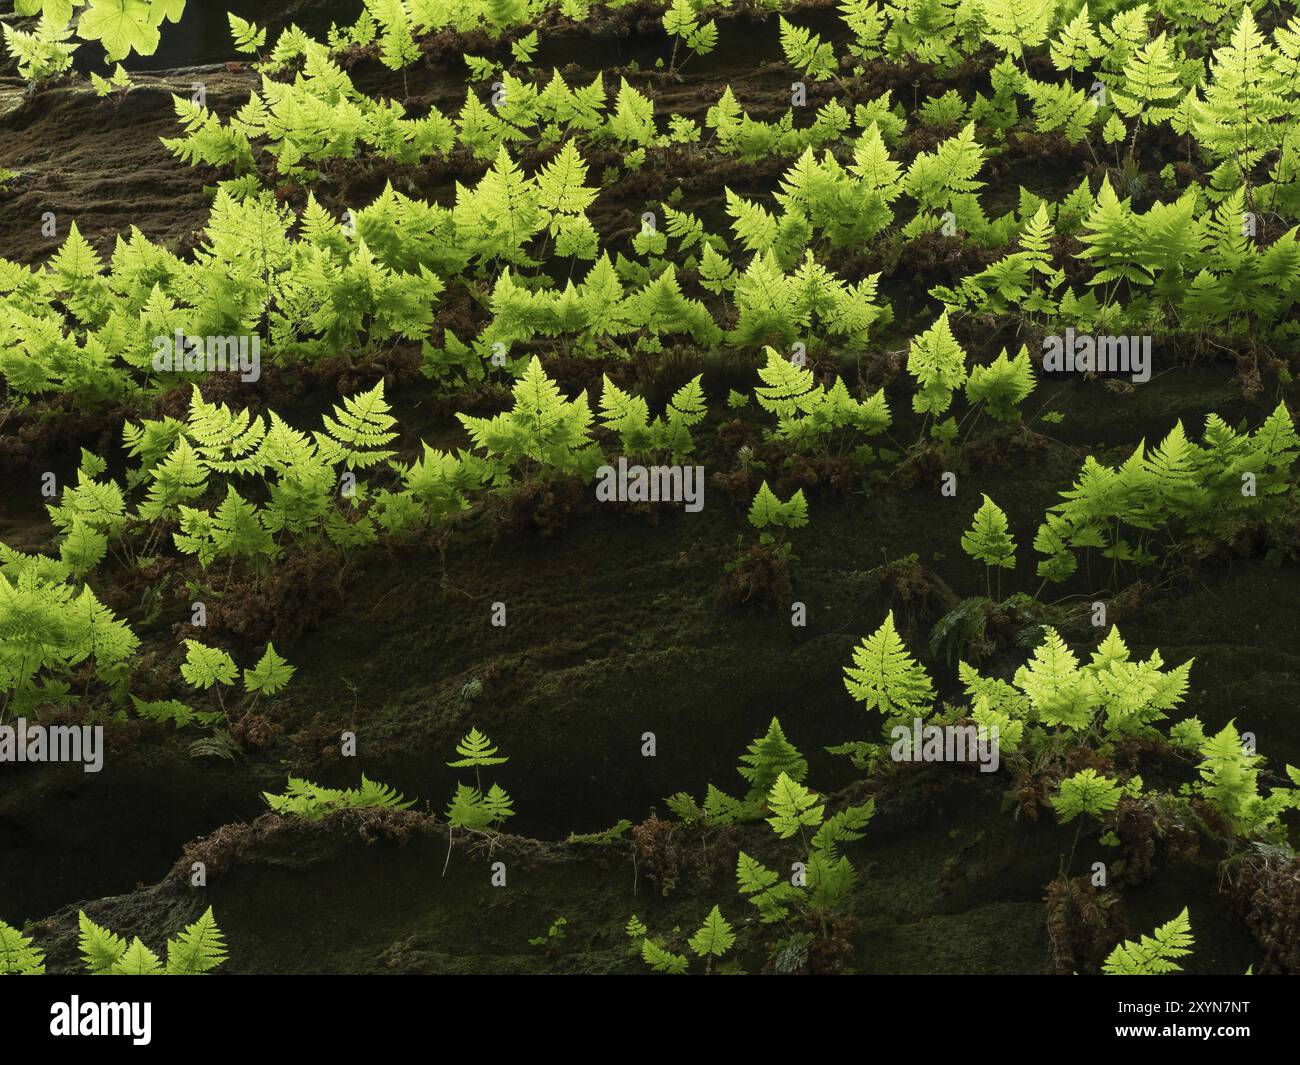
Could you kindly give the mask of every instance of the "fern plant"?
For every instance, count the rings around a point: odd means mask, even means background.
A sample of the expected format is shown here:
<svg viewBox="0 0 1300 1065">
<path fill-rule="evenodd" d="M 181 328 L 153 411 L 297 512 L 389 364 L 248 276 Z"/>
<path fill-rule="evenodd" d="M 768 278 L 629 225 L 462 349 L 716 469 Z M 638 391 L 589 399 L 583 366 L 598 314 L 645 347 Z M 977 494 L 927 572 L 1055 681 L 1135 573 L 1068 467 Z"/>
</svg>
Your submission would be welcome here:
<svg viewBox="0 0 1300 1065">
<path fill-rule="evenodd" d="M 481 767 L 500 765 L 508 762 L 508 757 L 499 755 L 498 750 L 484 734 L 474 728 L 457 744 L 456 751 L 460 758 L 446 763 L 453 768 L 475 768 L 475 786 L 458 783 L 445 813 L 448 826 L 448 847 L 444 873 L 449 862 L 455 830 L 460 828 L 470 832 L 499 831 L 504 821 L 515 814 L 511 797 L 500 785 L 493 782 L 485 792 L 482 787 Z"/>
<path fill-rule="evenodd" d="M 290 777 L 285 792 L 278 794 L 263 792 L 263 798 L 273 812 L 282 816 L 299 818 L 308 821 L 320 821 L 334 811 L 346 809 L 382 809 L 405 810 L 414 805 L 415 801 L 406 799 L 401 793 L 386 785 L 370 780 L 362 773 L 360 787 L 341 789 L 323 787 L 301 778 Z"/>
<path fill-rule="evenodd" d="M 1086 768 L 1062 780 L 1057 795 L 1050 800 L 1062 825 L 1083 814 L 1090 815 L 1099 819 L 1108 812 L 1114 810 L 1119 803 L 1122 792 L 1121 786 L 1090 768 Z"/>
<path fill-rule="evenodd" d="M 714 905 L 700 928 L 689 940 L 689 946 L 696 955 L 706 960 L 706 974 L 712 973 L 715 962 L 729 952 L 736 940 L 736 936 L 731 925 L 722 915 L 718 906 Z"/>
<path fill-rule="evenodd" d="M 854 699 L 865 704 L 867 710 L 879 710 L 886 719 L 907 719 L 926 716 L 935 695 L 933 685 L 926 671 L 908 652 L 895 626 L 891 610 L 878 629 L 870 636 L 865 638 L 853 652 L 853 664 L 845 669 L 845 686 Z"/>
<path fill-rule="evenodd" d="M 787 61 L 790 65 L 814 80 L 825 80 L 836 76 L 837 65 L 833 47 L 830 43 L 823 43 L 820 37 L 805 28 L 793 25 L 780 15 L 778 19 L 781 46 Z"/>
<path fill-rule="evenodd" d="M 984 493 L 982 503 L 975 513 L 972 526 L 961 538 L 961 548 L 970 556 L 986 566 L 986 594 L 993 595 L 989 577 L 994 568 L 1015 569 L 1015 544 L 1010 534 L 1006 514 Z M 997 598 L 1000 598 L 1000 573 Z"/>
<path fill-rule="evenodd" d="M 945 413 L 951 404 L 953 393 L 967 381 L 966 354 L 952 334 L 948 312 L 944 311 L 932 327 L 911 342 L 907 363 L 908 372 L 915 378 L 919 387 L 912 400 L 913 409 L 919 413 L 935 416 Z"/>
<path fill-rule="evenodd" d="M 119 698 L 124 700 L 131 660 L 140 642 L 130 627 L 100 602 L 89 586 L 70 582 L 71 565 L 42 555 L 24 555 L 0 543 L 0 721 L 12 710 L 23 712 L 42 702 L 69 702 L 72 674 L 84 665 Z"/>
<path fill-rule="evenodd" d="M 242 675 L 244 697 L 238 702 L 226 704 L 226 689 L 233 689 L 240 677 L 240 671 L 234 660 L 226 651 L 188 638 L 185 642 L 186 656 L 180 667 L 181 678 L 196 692 L 210 692 L 209 707 L 197 709 L 178 699 L 167 699 L 148 701 L 131 696 L 137 715 L 142 719 L 161 724 L 171 724 L 178 729 L 194 726 L 214 730 L 210 738 L 196 740 L 189 749 L 193 757 L 212 755 L 233 758 L 235 750 L 226 725 L 253 712 L 262 697 L 274 698 L 280 694 L 296 673 L 296 669 L 276 651 L 272 643 L 268 643 L 256 666 L 244 668 Z"/>
<path fill-rule="evenodd" d="M 9 55 L 16 63 L 19 74 L 35 88 L 64 74 L 71 69 L 74 54 L 80 44 L 69 43 L 73 35 L 72 28 L 66 25 L 66 18 L 61 22 L 43 14 L 32 33 L 19 30 L 6 23 L 1 26 Z M 19 14 L 24 13 L 20 3 Z"/>
<path fill-rule="evenodd" d="M 773 815 L 768 819 L 779 839 L 789 839 L 798 834 L 807 854 L 801 873 L 788 881 L 742 850 L 737 859 L 737 889 L 757 910 L 762 924 L 786 924 L 792 933 L 801 927 L 815 929 L 823 937 L 829 936 L 836 914 L 843 908 L 858 878 L 850 859 L 840 851 L 843 844 L 863 839 L 864 830 L 874 813 L 874 799 L 858 806 L 849 806 L 829 816 L 823 799 L 781 772 L 768 793 L 767 804 Z M 806 830 L 815 828 L 809 841 Z"/>
<path fill-rule="evenodd" d="M 526 474 L 546 467 L 590 477 L 604 458 L 590 436 L 592 416 L 585 392 L 570 400 L 563 399 L 557 387 L 546 375 L 538 358 L 534 356 L 513 388 L 514 406 L 511 411 L 487 419 L 458 413 L 457 417 L 469 434 L 474 446 L 484 451 L 496 466 L 495 482 L 504 483 L 510 471 L 517 468 Z"/>
<path fill-rule="evenodd" d="M 1154 450 L 1142 444 L 1117 468 L 1088 457 L 1074 486 L 1051 508 L 1035 539 L 1035 548 L 1047 557 L 1038 564 L 1044 580 L 1063 581 L 1077 569 L 1076 550 L 1096 551 L 1112 561 L 1112 577 L 1121 561 L 1146 566 L 1158 560 L 1150 545 L 1154 535 L 1162 531 L 1218 539 L 1232 537 L 1234 531 L 1256 522 L 1266 526 L 1281 514 L 1288 475 L 1300 450 L 1300 440 L 1289 412 L 1281 405 L 1252 433 L 1234 431 L 1216 415 L 1208 415 L 1202 445 L 1191 442 L 1179 422 Z M 1129 539 L 1130 530 L 1138 535 L 1136 542 Z"/>
<path fill-rule="evenodd" d="M 1181 971 L 1181 966 L 1177 960 L 1191 953 L 1194 943 L 1188 911 L 1185 907 L 1176 917 L 1157 928 L 1152 936 L 1142 935 L 1138 941 L 1125 941 L 1116 946 L 1103 965 L 1102 972 L 1107 975 L 1165 975 Z"/>
<path fill-rule="evenodd" d="M 210 906 L 199 918 L 166 944 L 165 961 L 152 951 L 137 937 L 129 941 L 90 920 L 82 910 L 78 912 L 79 930 L 78 947 L 87 972 L 91 975 L 205 975 L 224 964 L 228 957 L 224 936 L 214 918 L 213 911 Z"/>
<path fill-rule="evenodd" d="M 34 946 L 31 938 L 23 935 L 20 930 L 0 920 L 0 975 L 41 975 L 45 973 L 44 953 Z"/>
</svg>

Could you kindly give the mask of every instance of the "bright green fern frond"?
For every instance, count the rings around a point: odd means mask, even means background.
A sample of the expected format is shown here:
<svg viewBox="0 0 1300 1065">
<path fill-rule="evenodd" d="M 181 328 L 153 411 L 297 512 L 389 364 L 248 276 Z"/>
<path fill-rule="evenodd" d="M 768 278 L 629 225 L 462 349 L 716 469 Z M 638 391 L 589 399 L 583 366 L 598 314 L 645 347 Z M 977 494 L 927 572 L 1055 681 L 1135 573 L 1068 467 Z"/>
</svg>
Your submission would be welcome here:
<svg viewBox="0 0 1300 1065">
<path fill-rule="evenodd" d="M 498 747 L 492 746 L 489 738 L 473 727 L 470 732 L 455 747 L 461 758 L 447 763 L 451 767 L 470 767 L 503 764 L 509 760 L 506 756 L 496 757 Z"/>
<path fill-rule="evenodd" d="M 20 931 L 0 920 L 0 975 L 42 975 L 45 971 L 43 952 L 33 947 L 31 939 L 22 935 Z"/>
<path fill-rule="evenodd" d="M 199 975 L 207 973 L 223 964 L 228 957 L 223 934 L 216 923 L 210 906 L 199 919 L 190 925 L 174 939 L 167 942 L 166 975 Z"/>
<path fill-rule="evenodd" d="M 887 717 L 922 716 L 928 712 L 935 693 L 930 679 L 924 668 L 910 655 L 896 630 L 891 610 L 876 632 L 863 640 L 853 653 L 853 664 L 845 668 L 845 686 L 851 695 L 870 709 L 877 709 Z"/>
<path fill-rule="evenodd" d="M 1156 929 L 1154 936 L 1142 935 L 1139 941 L 1125 941 L 1118 945 L 1107 958 L 1103 966 L 1103 973 L 1107 975 L 1161 975 L 1181 971 L 1181 966 L 1174 960 L 1190 954 L 1194 944 L 1188 911 L 1185 907 L 1179 915 Z"/>
</svg>

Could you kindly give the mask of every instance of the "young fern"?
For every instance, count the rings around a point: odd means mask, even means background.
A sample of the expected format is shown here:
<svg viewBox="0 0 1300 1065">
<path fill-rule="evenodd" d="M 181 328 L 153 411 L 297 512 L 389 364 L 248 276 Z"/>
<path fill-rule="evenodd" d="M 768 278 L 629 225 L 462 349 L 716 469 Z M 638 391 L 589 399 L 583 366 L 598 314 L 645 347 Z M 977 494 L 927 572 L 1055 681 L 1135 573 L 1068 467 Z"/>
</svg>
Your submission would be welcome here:
<svg viewBox="0 0 1300 1065">
<path fill-rule="evenodd" d="M 986 593 L 992 596 L 992 590 L 988 587 L 990 571 L 995 568 L 1014 569 L 1016 564 L 1015 556 L 1016 546 L 1010 534 L 1006 514 L 984 493 L 982 503 L 975 513 L 972 526 L 961 538 L 961 548 L 969 555 L 986 566 Z M 1000 599 L 1000 577 L 999 573 L 998 599 Z"/>
<path fill-rule="evenodd" d="M 224 964 L 229 957 L 224 937 L 209 907 L 199 918 L 166 944 L 165 963 L 138 938 L 129 941 L 90 920 L 83 911 L 79 911 L 79 950 L 86 969 L 92 975 L 205 975 Z"/>
<path fill-rule="evenodd" d="M 1103 965 L 1102 972 L 1107 975 L 1164 975 L 1182 971 L 1177 960 L 1191 953 L 1194 943 L 1188 911 L 1185 907 L 1177 916 L 1157 928 L 1152 936 L 1142 935 L 1138 941 L 1125 941 L 1114 948 Z"/>
<path fill-rule="evenodd" d="M 382 809 L 405 810 L 414 805 L 415 799 L 408 800 L 401 793 L 386 785 L 370 780 L 363 772 L 360 787 L 343 789 L 326 788 L 301 778 L 290 777 L 285 792 L 280 794 L 263 792 L 263 798 L 273 812 L 282 816 L 301 818 L 307 821 L 319 821 L 334 811 L 349 809 Z"/>
</svg>

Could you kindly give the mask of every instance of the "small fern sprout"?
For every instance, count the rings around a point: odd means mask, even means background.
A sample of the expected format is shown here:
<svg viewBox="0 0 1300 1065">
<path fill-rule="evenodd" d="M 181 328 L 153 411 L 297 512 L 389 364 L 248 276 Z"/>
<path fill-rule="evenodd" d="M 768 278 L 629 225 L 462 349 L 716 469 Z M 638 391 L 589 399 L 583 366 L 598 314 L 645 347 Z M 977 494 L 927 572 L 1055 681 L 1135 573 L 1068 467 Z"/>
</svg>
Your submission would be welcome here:
<svg viewBox="0 0 1300 1065">
<path fill-rule="evenodd" d="M 990 574 L 994 568 L 1014 569 L 1016 545 L 1010 534 L 1006 514 L 984 493 L 982 504 L 975 513 L 972 527 L 962 537 L 960 542 L 963 550 L 974 559 L 984 563 L 986 570 L 986 595 L 993 596 Z M 996 597 L 1001 600 L 999 572 Z"/>
<path fill-rule="evenodd" d="M 1176 960 L 1190 954 L 1194 945 L 1188 911 L 1185 907 L 1177 916 L 1156 929 L 1152 936 L 1142 935 L 1138 941 L 1125 941 L 1115 947 L 1104 963 L 1102 971 L 1107 975 L 1163 975 L 1182 971 Z"/>
</svg>

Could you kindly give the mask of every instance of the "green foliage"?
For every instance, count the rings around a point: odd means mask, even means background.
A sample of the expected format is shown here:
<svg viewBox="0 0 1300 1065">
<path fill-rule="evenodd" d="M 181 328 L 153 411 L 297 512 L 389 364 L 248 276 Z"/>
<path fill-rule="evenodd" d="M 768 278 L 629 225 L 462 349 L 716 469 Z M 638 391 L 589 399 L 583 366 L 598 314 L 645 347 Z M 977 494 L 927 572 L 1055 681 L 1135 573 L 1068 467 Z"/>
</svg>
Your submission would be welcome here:
<svg viewBox="0 0 1300 1065">
<path fill-rule="evenodd" d="M 1192 660 L 1166 671 L 1158 650 L 1143 661 L 1134 660 L 1115 626 L 1111 628 L 1088 662 L 1081 664 L 1056 631 L 1047 627 L 1031 659 L 1017 670 L 1011 683 L 983 677 L 969 665 L 962 665 L 961 676 L 966 692 L 974 702 L 976 723 L 1001 724 L 1004 751 L 1010 751 L 1007 725 L 1016 722 L 1037 729 L 1065 730 L 1081 738 L 1095 732 L 1108 741 L 1127 736 L 1156 737 L 1155 726 L 1181 703 L 1187 689 Z"/>
<path fill-rule="evenodd" d="M 768 805 L 773 814 L 767 819 L 780 839 L 788 838 L 801 831 L 803 827 L 814 827 L 820 824 L 824 815 L 824 807 L 814 793 L 782 772 L 773 784 L 768 796 Z"/>
<path fill-rule="evenodd" d="M 97 74 L 92 72 L 91 77 L 91 83 L 96 96 L 103 98 L 116 94 L 119 98 L 125 95 L 133 86 L 132 79 L 119 62 L 110 78 L 104 78 Z"/>
<path fill-rule="evenodd" d="M 69 677 L 84 663 L 90 663 L 97 679 L 116 688 L 125 681 L 129 661 L 140 642 L 125 622 L 119 620 L 98 599 L 88 586 L 68 583 L 69 564 L 40 555 L 23 555 L 0 543 L 0 697 L 0 709 L 26 710 L 43 700 L 61 701 L 67 694 Z"/>
<path fill-rule="evenodd" d="M 261 692 L 269 696 L 277 695 L 289 682 L 296 671 L 295 667 L 291 665 L 275 651 L 273 645 L 269 642 L 262 658 L 254 668 L 244 670 L 244 684 L 248 692 Z"/>
<path fill-rule="evenodd" d="M 195 640 L 187 639 L 185 643 L 186 649 L 186 659 L 179 669 L 183 677 L 192 687 L 204 690 L 212 688 L 216 684 L 233 685 L 238 675 L 238 670 L 235 663 L 228 653 L 218 648 L 209 647 Z"/>
<path fill-rule="evenodd" d="M 570 844 L 603 846 L 611 846 L 617 843 L 627 842 L 626 835 L 633 825 L 629 819 L 621 819 L 610 828 L 594 833 L 571 833 L 565 842 Z"/>
<path fill-rule="evenodd" d="M 1300 450 L 1300 440 L 1288 411 L 1280 405 L 1253 434 L 1232 429 L 1217 415 L 1208 415 L 1202 445 L 1189 441 L 1180 421 L 1156 448 L 1149 451 L 1143 442 L 1118 468 L 1104 465 L 1089 455 L 1074 486 L 1051 508 L 1035 540 L 1035 549 L 1048 557 L 1039 564 L 1039 574 L 1051 580 L 1064 580 L 1077 566 L 1073 551 L 1094 549 L 1113 561 L 1145 565 L 1158 561 L 1151 544 L 1156 535 L 1205 535 L 1229 540 L 1239 528 L 1275 520 L 1282 513 L 1291 469 Z"/>
<path fill-rule="evenodd" d="M 92 975 L 204 975 L 221 966 L 229 958 L 224 938 L 210 906 L 198 920 L 190 924 L 178 935 L 167 942 L 165 963 L 138 938 L 130 941 L 91 921 L 83 911 L 79 911 L 79 948 L 85 968 Z"/>
<path fill-rule="evenodd" d="M 559 949 L 559 945 L 567 936 L 566 927 L 568 923 L 566 917 L 558 916 L 551 924 L 544 935 L 528 939 L 530 945 L 541 947 L 553 952 Z"/>
<path fill-rule="evenodd" d="M 622 453 L 630 459 L 662 453 L 669 455 L 673 461 L 680 461 L 691 453 L 693 446 L 690 428 L 704 419 L 707 409 L 701 383 L 702 376 L 698 375 L 675 392 L 663 417 L 650 418 L 648 405 L 642 397 L 625 392 L 604 376 L 599 406 L 604 427 L 618 434 Z"/>
<path fill-rule="evenodd" d="M 1220 732 L 1211 737 L 1201 736 L 1199 750 L 1202 760 L 1198 768 L 1200 778 L 1193 789 L 1213 806 L 1223 818 L 1231 832 L 1242 838 L 1260 838 L 1272 842 L 1286 842 L 1287 832 L 1279 819 L 1289 809 L 1300 809 L 1300 788 L 1273 788 L 1266 797 L 1259 790 L 1259 766 L 1264 759 L 1247 748 L 1231 720 Z M 1296 769 L 1288 767 L 1287 772 L 1293 784 L 1300 784 Z"/>
<path fill-rule="evenodd" d="M 840 378 L 829 388 L 816 384 L 810 371 L 782 358 L 774 349 L 767 347 L 767 364 L 758 371 L 763 383 L 755 388 L 755 397 L 760 407 L 777 415 L 776 436 L 801 446 L 818 443 L 825 447 L 840 435 L 869 437 L 885 432 L 893 420 L 882 388 L 866 400 L 855 400 Z"/>
<path fill-rule="evenodd" d="M 1020 419 L 1019 405 L 1033 390 L 1035 382 L 1027 348 L 1023 344 L 1015 358 L 1009 360 L 1005 349 L 987 366 L 972 366 L 966 386 L 966 398 L 972 405 L 982 403 L 986 412 L 996 421 L 1008 422 Z"/>
<path fill-rule="evenodd" d="M 689 945 L 696 955 L 710 960 L 721 957 L 729 951 L 735 942 L 736 937 L 730 923 L 721 915 L 719 907 L 715 905 L 707 916 L 702 926 L 689 940 Z"/>
<path fill-rule="evenodd" d="M 514 468 L 548 467 L 564 472 L 593 473 L 603 457 L 589 435 L 592 417 L 585 392 L 570 400 L 563 399 L 556 385 L 546 375 L 538 358 L 534 356 L 513 388 L 514 408 L 489 419 L 457 414 L 476 448 L 483 450 L 499 467 L 499 478 Z"/>
<path fill-rule="evenodd" d="M 80 45 L 68 43 L 74 33 L 65 21 L 59 22 L 44 14 L 32 32 L 19 31 L 6 23 L 2 26 L 5 43 L 11 57 L 16 61 L 19 73 L 24 78 L 33 83 L 45 82 L 66 73 L 72 66 L 73 54 Z"/>
<path fill-rule="evenodd" d="M 285 792 L 281 794 L 263 793 L 263 797 L 272 811 L 282 816 L 296 817 L 309 821 L 318 821 L 334 811 L 345 809 L 407 809 L 414 805 L 415 800 L 408 800 L 400 793 L 386 785 L 369 780 L 363 773 L 360 788 L 337 789 L 324 787 L 300 778 L 290 777 Z"/>
<path fill-rule="evenodd" d="M 907 364 L 908 371 L 916 380 L 919 388 L 913 397 L 912 405 L 915 411 L 940 416 L 951 406 L 953 392 L 967 381 L 966 355 L 952 333 L 947 310 L 931 327 L 911 343 Z"/>
<path fill-rule="evenodd" d="M 853 653 L 853 664 L 845 668 L 845 686 L 854 699 L 865 704 L 868 710 L 878 710 L 887 718 L 908 719 L 925 716 L 934 698 L 933 685 L 926 671 L 908 652 L 896 630 L 892 610 L 876 632 L 863 640 Z"/>
<path fill-rule="evenodd" d="M 1050 42 L 1050 56 L 1052 64 L 1060 72 L 1083 71 L 1103 55 L 1102 42 L 1094 31 L 1088 8 L 1088 3 L 1084 3 L 1069 22 L 1063 25 L 1058 36 Z"/>
<path fill-rule="evenodd" d="M 783 16 L 779 16 L 780 43 L 788 64 L 815 80 L 823 80 L 837 76 L 837 65 L 833 47 L 829 42 L 823 43 L 818 35 L 813 34 L 808 29 L 790 24 Z"/>
<path fill-rule="evenodd" d="M 450 767 L 475 769 L 476 786 L 459 783 L 444 814 L 451 829 L 461 828 L 471 831 L 482 831 L 492 828 L 499 831 L 503 822 L 514 814 L 512 800 L 505 790 L 493 782 L 484 792 L 479 775 L 481 767 L 504 764 L 509 758 L 497 755 L 498 748 L 474 727 L 457 745 L 456 751 L 462 757 L 447 763 Z M 451 838 L 449 833 L 448 860 L 450 856 Z"/>
<path fill-rule="evenodd" d="M 967 124 L 958 134 L 943 141 L 934 152 L 920 152 L 903 177 L 903 188 L 917 203 L 917 214 L 903 231 L 910 237 L 940 229 L 940 213 L 950 212 L 957 226 L 977 231 L 983 228 L 985 219 L 974 193 L 985 184 L 976 178 L 984 162 L 983 151 L 974 138 L 974 122 Z"/>
<path fill-rule="evenodd" d="M 210 906 L 200 918 L 167 944 L 166 973 L 170 975 L 203 975 L 220 966 L 227 958 L 224 937 L 214 919 L 212 908 Z"/>
<path fill-rule="evenodd" d="M 88 0 L 88 6 L 77 22 L 77 34 L 85 40 L 100 40 L 110 63 L 122 59 L 133 51 L 143 55 L 152 55 L 157 49 L 160 39 L 160 28 L 164 20 L 177 23 L 183 13 L 186 0 Z M 72 0 L 79 7 L 83 0 Z M 20 1 L 19 11 L 24 7 Z"/>
<path fill-rule="evenodd" d="M 799 784 L 805 779 L 809 764 L 799 751 L 787 739 L 777 718 L 773 717 L 766 733 L 752 742 L 741 756 L 737 772 L 751 785 L 745 801 L 752 803 L 764 800 L 781 775 Z"/>
<path fill-rule="evenodd" d="M 668 975 L 682 975 L 686 973 L 689 964 L 688 959 L 685 955 L 675 954 L 648 937 L 642 940 L 641 955 L 644 961 L 657 973 Z"/>
<path fill-rule="evenodd" d="M 982 505 L 977 509 L 972 526 L 961 538 L 961 547 L 970 556 L 988 567 L 1015 568 L 1015 544 L 1009 532 L 1006 514 L 984 493 Z"/>
<path fill-rule="evenodd" d="M 1051 801 L 1061 823 L 1068 823 L 1081 814 L 1088 814 L 1099 819 L 1107 812 L 1115 809 L 1121 796 L 1121 787 L 1089 767 L 1061 781 L 1059 792 Z"/>
<path fill-rule="evenodd" d="M 267 38 L 267 31 L 253 22 L 245 20 L 231 12 L 228 16 L 232 37 L 236 50 L 242 53 L 255 55 L 265 46 Z"/>
<path fill-rule="evenodd" d="M 1105 975 L 1162 975 L 1182 971 L 1176 960 L 1190 954 L 1194 944 L 1188 912 L 1185 908 L 1179 915 L 1157 928 L 1153 936 L 1142 935 L 1138 941 L 1125 941 L 1115 947 L 1102 966 Z"/>
<path fill-rule="evenodd" d="M 798 490 L 783 504 L 763 481 L 748 511 L 748 519 L 751 525 L 760 530 L 776 527 L 792 529 L 802 527 L 808 523 L 807 505 L 802 489 Z"/>
<path fill-rule="evenodd" d="M 503 764 L 509 761 L 508 757 L 497 755 L 498 748 L 490 743 L 489 739 L 473 727 L 470 732 L 457 744 L 456 751 L 461 757 L 446 764 L 452 767 L 477 767 Z"/>
<path fill-rule="evenodd" d="M 342 463 L 347 470 L 368 468 L 393 457 L 394 452 L 383 447 L 394 440 L 398 434 L 391 429 L 396 423 L 384 398 L 383 380 L 368 392 L 349 397 L 334 407 L 333 416 L 324 416 L 324 431 L 315 434 L 321 456 L 332 464 Z"/>
<path fill-rule="evenodd" d="M 45 971 L 43 952 L 32 946 L 31 938 L 23 936 L 20 931 L 0 920 L 0 975 L 42 975 Z"/>
</svg>

